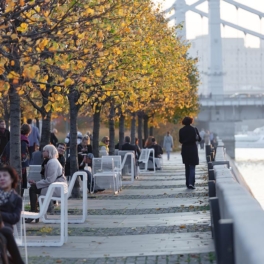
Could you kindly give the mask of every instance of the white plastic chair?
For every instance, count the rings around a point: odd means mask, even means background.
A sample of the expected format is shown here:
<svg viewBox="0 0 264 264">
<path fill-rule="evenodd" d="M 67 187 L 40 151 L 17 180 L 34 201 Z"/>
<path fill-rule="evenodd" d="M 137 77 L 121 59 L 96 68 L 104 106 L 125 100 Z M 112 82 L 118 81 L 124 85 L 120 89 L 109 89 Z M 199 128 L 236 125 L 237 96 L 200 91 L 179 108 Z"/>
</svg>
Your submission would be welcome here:
<svg viewBox="0 0 264 264">
<path fill-rule="evenodd" d="M 131 177 L 131 181 L 123 181 L 122 184 L 130 184 L 134 182 L 134 179 L 136 175 L 136 171 L 135 156 L 134 151 L 118 151 L 118 155 L 122 156 L 121 157 L 122 163 L 121 165 L 122 173 L 125 166 L 128 166 L 128 169 L 129 173 L 128 173 Z M 124 177 L 123 173 L 122 174 Z"/>
<path fill-rule="evenodd" d="M 118 170 L 114 171 L 114 161 L 113 157 L 109 156 L 104 156 L 101 158 L 101 168 L 99 168 L 99 164 L 100 160 L 97 158 L 93 158 L 93 167 L 94 189 L 97 184 L 97 178 L 100 178 L 100 187 L 107 189 L 109 186 L 109 182 L 107 179 L 107 184 L 101 181 L 105 178 L 112 178 L 113 186 L 110 183 L 110 188 L 113 187 L 114 191 L 116 195 L 120 189 L 120 173 Z"/>
<path fill-rule="evenodd" d="M 21 217 L 18 223 L 14 225 L 13 226 L 13 234 L 17 245 L 20 246 L 24 246 L 24 256 L 25 264 L 28 264 L 28 256 L 27 247 L 26 234 L 26 230 L 25 219 Z M 24 200 L 23 198 L 22 208 L 24 211 Z"/>
<path fill-rule="evenodd" d="M 162 169 L 163 163 L 163 158 L 161 157 L 157 158 L 155 158 L 155 162 L 157 167 L 157 169 Z"/>
<path fill-rule="evenodd" d="M 54 193 L 55 188 L 59 188 L 60 190 L 60 197 L 56 197 L 56 200 L 59 200 L 61 202 L 60 223 L 60 236 L 59 240 L 53 240 L 49 238 L 52 238 L 48 236 L 46 237 L 41 237 L 41 236 L 30 238 L 32 239 L 27 239 L 27 246 L 61 246 L 65 243 L 67 242 L 68 236 L 68 201 L 67 197 L 68 191 L 68 185 L 62 182 L 55 182 L 50 185 L 44 199 L 42 206 L 40 206 L 40 212 L 38 213 L 30 212 L 26 211 L 22 211 L 21 216 L 22 218 L 26 218 L 35 219 L 43 217 L 46 213 L 48 209 L 49 204 L 52 199 L 53 191 Z M 23 242 L 22 240 L 22 244 L 23 246 Z"/>
<path fill-rule="evenodd" d="M 68 189 L 67 199 L 68 199 L 72 196 L 71 195 L 74 185 L 75 181 L 76 181 L 78 176 L 82 176 L 83 178 L 83 183 L 82 196 L 83 194 L 82 201 L 83 201 L 82 212 L 81 218 L 75 218 L 69 219 L 68 217 L 68 223 L 75 223 L 73 224 L 83 223 L 86 221 L 87 217 L 87 211 L 88 207 L 87 200 L 87 173 L 84 171 L 77 171 L 72 175 L 70 183 Z M 47 214 L 45 214 L 42 218 L 43 223 L 58 223 L 61 221 L 58 219 L 52 219 L 47 217 Z M 40 208 L 42 205 L 42 201 L 45 196 L 40 196 L 39 198 L 39 202 Z M 57 197 L 52 197 L 53 200 L 58 200 Z"/>
<path fill-rule="evenodd" d="M 155 165 L 155 153 L 154 149 L 142 149 L 141 152 L 139 159 L 139 173 L 154 173 L 156 172 Z M 152 153 L 153 161 L 153 171 L 148 171 L 148 167 L 149 159 L 151 153 Z M 145 167 L 141 168 L 142 164 Z"/>
</svg>

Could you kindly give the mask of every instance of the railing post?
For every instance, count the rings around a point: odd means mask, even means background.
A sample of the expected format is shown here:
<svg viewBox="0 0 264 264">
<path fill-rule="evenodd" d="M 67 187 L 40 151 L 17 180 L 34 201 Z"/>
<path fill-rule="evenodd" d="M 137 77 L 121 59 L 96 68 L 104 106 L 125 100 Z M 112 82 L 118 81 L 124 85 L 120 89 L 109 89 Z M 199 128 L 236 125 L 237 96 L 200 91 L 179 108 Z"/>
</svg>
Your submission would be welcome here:
<svg viewBox="0 0 264 264">
<path fill-rule="evenodd" d="M 209 179 L 209 181 L 214 181 L 215 180 L 214 169 L 209 169 L 208 171 L 209 175 L 208 173 Z"/>
<path fill-rule="evenodd" d="M 211 156 L 209 155 L 205 157 L 207 158 L 206 159 L 207 163 L 210 162 L 211 162 Z"/>
<path fill-rule="evenodd" d="M 218 237 L 219 242 L 218 244 L 219 246 L 218 251 L 219 249 L 219 254 L 217 254 L 219 258 L 217 262 L 219 264 L 235 264 L 234 247 L 233 228 L 233 221 L 230 219 L 222 219 L 220 220 L 219 221 L 219 239 Z"/>
<path fill-rule="evenodd" d="M 214 238 L 215 248 L 215 249 L 217 256 L 219 252 L 218 247 L 219 249 L 218 241 L 219 243 L 219 226 L 220 214 L 219 201 L 217 197 L 213 197 L 215 198 L 209 198 L 210 209 L 211 219 L 211 224 L 212 238 Z M 217 257 L 218 260 L 218 256 Z"/>
<path fill-rule="evenodd" d="M 210 157 L 211 149 L 211 145 L 206 145 L 205 147 L 205 151 L 207 157 L 209 155 Z"/>
<path fill-rule="evenodd" d="M 216 197 L 216 196 L 215 181 L 211 180 L 209 180 L 208 183 L 209 193 L 209 197 Z"/>
</svg>

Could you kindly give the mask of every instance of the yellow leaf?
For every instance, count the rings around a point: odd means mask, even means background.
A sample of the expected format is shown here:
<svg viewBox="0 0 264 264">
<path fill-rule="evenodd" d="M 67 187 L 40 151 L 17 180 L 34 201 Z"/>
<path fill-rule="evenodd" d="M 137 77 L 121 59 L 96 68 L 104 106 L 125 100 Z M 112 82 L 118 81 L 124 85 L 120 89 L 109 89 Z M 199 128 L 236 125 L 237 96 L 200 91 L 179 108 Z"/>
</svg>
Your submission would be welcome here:
<svg viewBox="0 0 264 264">
<path fill-rule="evenodd" d="M 96 43 L 96 45 L 98 49 L 102 49 L 103 48 L 103 44 L 101 43 Z"/>
<path fill-rule="evenodd" d="M 74 80 L 73 80 L 69 78 L 65 80 L 64 84 L 66 87 L 71 85 L 74 84 Z"/>
<path fill-rule="evenodd" d="M 17 91 L 18 95 L 23 95 L 24 93 L 24 91 L 23 90 L 19 90 Z"/>
<path fill-rule="evenodd" d="M 98 37 L 103 38 L 104 36 L 102 31 L 100 30 L 98 33 Z"/>
<path fill-rule="evenodd" d="M 95 71 L 95 75 L 98 77 L 101 77 L 102 75 L 101 70 L 100 69 L 96 69 Z"/>
<path fill-rule="evenodd" d="M 93 15 L 94 14 L 94 10 L 90 8 L 87 8 L 86 11 L 86 15 Z"/>
</svg>

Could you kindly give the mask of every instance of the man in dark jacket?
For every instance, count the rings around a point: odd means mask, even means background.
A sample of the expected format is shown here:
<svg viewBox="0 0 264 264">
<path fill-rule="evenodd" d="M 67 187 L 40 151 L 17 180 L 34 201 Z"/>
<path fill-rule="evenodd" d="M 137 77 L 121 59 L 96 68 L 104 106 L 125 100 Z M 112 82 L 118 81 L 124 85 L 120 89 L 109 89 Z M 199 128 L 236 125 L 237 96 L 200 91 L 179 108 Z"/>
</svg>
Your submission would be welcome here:
<svg viewBox="0 0 264 264">
<path fill-rule="evenodd" d="M 135 156 L 136 154 L 136 152 L 140 150 L 137 149 L 136 146 L 131 144 L 130 141 L 131 143 L 131 138 L 128 136 L 126 136 L 125 139 L 125 143 L 123 144 L 121 149 L 124 150 L 131 150 L 135 151 Z M 140 156 L 140 152 L 138 154 L 138 156 Z"/>
<path fill-rule="evenodd" d="M 1 156 L 3 152 L 5 148 L 5 147 L 9 141 L 10 139 L 10 134 L 9 130 L 6 129 L 6 125 L 4 120 L 0 120 L 0 154 Z"/>
</svg>

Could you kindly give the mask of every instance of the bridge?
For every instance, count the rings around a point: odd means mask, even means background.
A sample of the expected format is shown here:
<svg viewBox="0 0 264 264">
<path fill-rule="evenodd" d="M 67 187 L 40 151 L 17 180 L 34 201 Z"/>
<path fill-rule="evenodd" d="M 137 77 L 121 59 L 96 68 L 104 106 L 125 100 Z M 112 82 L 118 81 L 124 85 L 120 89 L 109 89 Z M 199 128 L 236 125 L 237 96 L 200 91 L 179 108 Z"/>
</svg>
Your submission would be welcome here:
<svg viewBox="0 0 264 264">
<path fill-rule="evenodd" d="M 192 4 L 188 5 L 185 0 L 176 0 L 174 4 L 164 12 L 169 12 L 174 9 L 175 13 L 169 16 L 168 20 L 176 19 L 176 24 L 183 23 L 183 29 L 177 33 L 179 37 L 186 38 L 186 33 L 185 20 L 186 12 L 191 11 L 200 15 L 201 18 L 206 17 L 208 18 L 209 37 L 209 64 L 208 71 L 205 73 L 208 77 L 208 89 L 210 96 L 200 97 L 201 110 L 197 118 L 198 126 L 206 128 L 218 134 L 226 143 L 228 153 L 233 159 L 235 156 L 234 123 L 246 119 L 251 119 L 264 118 L 263 111 L 263 97 L 236 98 L 225 95 L 223 85 L 223 66 L 222 49 L 221 26 L 227 26 L 243 32 L 246 35 L 252 35 L 264 41 L 264 35 L 260 32 L 243 27 L 237 24 L 232 23 L 221 18 L 220 11 L 220 0 L 208 0 L 208 13 L 205 12 L 198 9 L 197 6 L 207 1 L 205 0 L 199 0 Z M 264 13 L 233 0 L 222 0 L 225 2 L 233 6 L 237 9 L 245 10 L 246 11 L 257 16 L 260 20 L 264 17 Z M 218 126 L 221 121 L 222 125 Z"/>
</svg>

